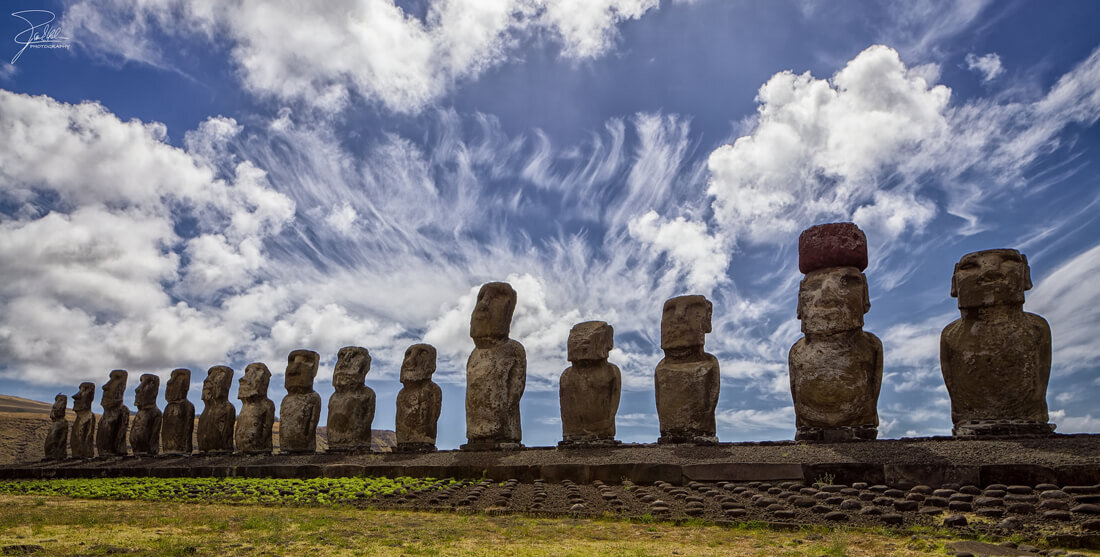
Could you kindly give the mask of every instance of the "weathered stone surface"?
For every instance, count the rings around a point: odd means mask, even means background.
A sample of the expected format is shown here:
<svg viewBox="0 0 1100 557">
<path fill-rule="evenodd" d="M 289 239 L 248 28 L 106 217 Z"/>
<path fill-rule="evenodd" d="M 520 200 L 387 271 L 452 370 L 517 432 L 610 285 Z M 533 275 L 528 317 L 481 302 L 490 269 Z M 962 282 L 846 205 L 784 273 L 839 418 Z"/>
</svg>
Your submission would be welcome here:
<svg viewBox="0 0 1100 557">
<path fill-rule="evenodd" d="M 720 381 L 719 362 L 713 355 L 704 352 L 705 335 L 711 331 L 712 303 L 703 296 L 691 295 L 671 298 L 664 303 L 661 326 L 661 347 L 666 356 L 658 363 L 655 372 L 655 395 L 661 435 L 658 443 L 676 443 L 691 442 L 707 444 L 717 443 L 715 411 L 719 395 Z"/>
<path fill-rule="evenodd" d="M 124 370 L 111 370 L 108 382 L 102 386 L 103 394 L 101 403 L 103 410 L 96 435 L 96 447 L 100 456 L 127 456 L 127 433 L 130 417 L 130 410 L 122 404 L 128 373 Z"/>
<path fill-rule="evenodd" d="M 356 451 L 369 452 L 371 445 L 371 431 L 375 410 L 376 399 L 375 392 L 364 384 L 365 376 L 370 371 L 371 359 L 367 348 L 350 346 L 339 349 L 332 382 L 335 390 L 329 401 L 327 423 L 329 452 L 351 452 Z"/>
<path fill-rule="evenodd" d="M 135 455 L 156 455 L 159 451 L 162 422 L 162 412 L 156 407 L 156 402 L 159 392 L 160 378 L 153 374 L 142 374 L 135 395 L 135 404 L 138 408 L 138 412 L 133 421 L 130 433 L 130 445 Z"/>
<path fill-rule="evenodd" d="M 1049 326 L 1041 316 L 1023 312 L 1024 292 L 1031 288 L 1030 273 L 1026 257 L 1013 249 L 993 249 L 966 254 L 956 265 L 952 279 L 951 295 L 958 298 L 961 317 L 942 330 L 940 348 L 941 368 L 951 401 L 954 436 L 1049 434 L 1055 427 L 1048 423 L 1046 393 L 1051 364 L 1051 334 Z"/>
<path fill-rule="evenodd" d="M 233 372 L 228 366 L 215 366 L 210 368 L 203 384 L 202 397 L 204 409 L 198 420 L 197 445 L 199 453 L 227 453 L 233 451 L 233 434 L 236 415 L 235 407 L 229 402 L 228 398 Z"/>
<path fill-rule="evenodd" d="M 68 399 L 67 395 L 57 394 L 50 413 L 51 423 L 44 445 L 45 460 L 64 460 L 67 456 L 67 446 L 69 430 L 69 425 L 66 419 L 66 410 Z"/>
<path fill-rule="evenodd" d="M 516 293 L 508 283 L 495 282 L 482 285 L 471 318 L 470 335 L 476 345 L 467 362 L 466 414 L 468 443 L 461 447 L 468 450 L 521 447 L 522 433 L 520 410 L 520 401 L 526 385 L 526 352 L 520 343 L 508 337 L 512 316 L 516 302 Z"/>
<path fill-rule="evenodd" d="M 241 411 L 235 422 L 234 429 L 234 439 L 237 451 L 253 454 L 271 453 L 273 449 L 273 427 L 275 416 L 275 405 L 267 396 L 271 373 L 265 364 L 257 362 L 247 365 L 243 377 L 239 380 L 238 399 L 242 401 Z"/>
<path fill-rule="evenodd" d="M 314 391 L 314 382 L 319 364 L 319 356 L 315 351 L 301 349 L 292 351 L 288 357 L 288 363 L 285 374 L 285 387 L 288 393 L 282 400 L 280 408 L 280 450 L 285 453 L 311 453 L 316 451 L 316 430 L 319 420 L 321 404 L 320 395 Z"/>
<path fill-rule="evenodd" d="M 172 371 L 165 390 L 166 405 L 162 417 L 161 439 L 162 453 L 167 454 L 183 454 L 190 455 L 193 450 L 193 439 L 195 410 L 193 404 L 186 399 L 190 387 L 191 373 L 189 369 L 180 368 Z"/>
<path fill-rule="evenodd" d="M 95 386 L 92 382 L 84 382 L 79 385 L 78 393 L 73 395 L 73 409 L 75 415 L 70 438 L 70 450 L 73 458 L 91 458 L 95 456 L 94 446 L 96 419 L 91 409 L 94 398 Z"/>
<path fill-rule="evenodd" d="M 798 246 L 799 258 L 799 269 L 801 273 L 808 274 L 815 270 L 834 267 L 853 267 L 862 272 L 868 266 L 867 243 L 865 234 L 854 223 L 843 222 L 817 225 L 805 230 L 800 234 Z"/>
<path fill-rule="evenodd" d="M 613 328 L 603 321 L 590 321 L 577 324 L 571 329 L 567 346 L 568 359 L 573 364 L 563 372 L 559 384 L 559 396 L 563 435 L 562 445 L 613 444 L 615 435 L 615 418 L 619 405 L 621 389 L 621 374 L 618 367 L 608 362 L 608 355 L 613 346 Z"/>
<path fill-rule="evenodd" d="M 403 386 L 397 396 L 396 409 L 396 428 L 397 448 L 398 452 L 427 451 L 434 451 L 437 432 L 437 424 L 441 411 L 442 394 L 440 387 L 430 380 L 436 369 L 437 350 L 430 344 L 414 344 L 406 350 L 402 364 L 400 378 Z"/>
<path fill-rule="evenodd" d="M 797 314 L 804 336 L 792 346 L 788 358 L 791 388 L 796 417 L 796 439 L 838 441 L 859 438 L 873 439 L 877 437 L 877 403 L 881 385 L 883 361 L 882 343 L 876 336 L 863 330 L 863 316 L 870 308 L 866 277 L 860 270 L 866 266 L 866 241 L 862 232 L 852 223 L 834 223 L 810 228 L 800 236 L 800 268 L 809 269 L 799 288 Z M 802 266 L 804 256 L 814 265 Z M 853 262 L 854 255 L 861 255 L 861 261 Z"/>
</svg>

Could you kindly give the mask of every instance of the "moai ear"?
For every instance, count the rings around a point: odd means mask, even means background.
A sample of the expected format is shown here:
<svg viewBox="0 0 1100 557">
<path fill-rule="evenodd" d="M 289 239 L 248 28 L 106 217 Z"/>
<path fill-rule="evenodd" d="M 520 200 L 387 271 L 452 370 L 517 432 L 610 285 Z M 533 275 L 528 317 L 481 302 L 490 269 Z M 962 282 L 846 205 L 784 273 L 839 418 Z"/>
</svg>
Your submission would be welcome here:
<svg viewBox="0 0 1100 557">
<path fill-rule="evenodd" d="M 713 305 L 711 301 L 707 300 L 706 301 L 705 328 L 704 333 L 712 333 L 712 321 Z"/>
<path fill-rule="evenodd" d="M 954 298 L 958 297 L 956 280 L 956 276 L 958 272 L 960 264 L 956 263 L 953 270 L 951 281 L 950 296 Z"/>
<path fill-rule="evenodd" d="M 871 304 L 869 298 L 869 290 L 866 277 L 864 273 L 860 273 L 862 280 L 862 285 L 864 308 L 863 313 L 868 313 L 871 307 Z"/>
<path fill-rule="evenodd" d="M 1029 290 L 1033 287 L 1030 273 L 1030 269 L 1026 255 L 1021 254 L 1023 264 L 1023 268 L 1024 290 Z"/>
</svg>

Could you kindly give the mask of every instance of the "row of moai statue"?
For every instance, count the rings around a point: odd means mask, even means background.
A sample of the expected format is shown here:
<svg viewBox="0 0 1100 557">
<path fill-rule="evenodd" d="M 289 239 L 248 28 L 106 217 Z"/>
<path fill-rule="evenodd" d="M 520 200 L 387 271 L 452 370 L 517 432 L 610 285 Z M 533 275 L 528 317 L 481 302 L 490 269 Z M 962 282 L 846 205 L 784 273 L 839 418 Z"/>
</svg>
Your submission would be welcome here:
<svg viewBox="0 0 1100 557">
<path fill-rule="evenodd" d="M 954 436 L 1051 434 L 1045 396 L 1051 365 L 1051 332 L 1044 318 L 1023 311 L 1024 292 L 1032 287 L 1026 257 L 1011 248 L 968 253 L 955 265 L 950 294 L 958 299 L 961 316 L 941 332 L 941 369 L 950 396 Z M 796 420 L 796 440 L 840 441 L 878 438 L 877 404 L 883 376 L 883 343 L 863 327 L 870 304 L 865 270 L 868 264 L 866 235 L 853 223 L 833 223 L 810 227 L 798 237 L 799 270 L 805 275 L 799 286 L 797 312 L 804 336 L 792 346 L 787 359 Z M 517 293 L 505 282 L 483 284 L 471 317 L 470 334 L 475 346 L 467 362 L 466 417 L 468 450 L 522 448 L 520 405 L 526 382 L 526 353 L 521 343 L 508 337 Z M 719 360 L 704 350 L 706 334 L 711 333 L 712 303 L 701 295 L 687 295 L 665 301 L 659 338 L 664 357 L 655 368 L 655 393 L 661 443 L 717 444 L 715 413 L 720 389 Z M 564 447 L 615 445 L 615 422 L 621 391 L 621 371 L 607 359 L 613 346 L 613 328 L 604 321 L 589 321 L 575 325 L 568 336 L 567 355 L 570 364 L 558 382 Z M 237 393 L 243 404 L 239 418 L 227 398 L 233 370 L 224 366 L 211 367 L 202 391 L 206 409 L 199 420 L 199 452 L 271 453 L 274 405 L 266 396 L 270 372 L 262 362 L 248 365 Z M 155 404 L 160 378 L 143 374 L 135 399 L 139 409 L 129 439 L 135 454 L 156 454 L 158 432 L 165 454 L 190 454 L 194 407 L 186 400 L 190 371 L 175 369 L 166 389 L 167 404 L 163 417 Z M 329 452 L 369 450 L 374 392 L 363 384 L 371 360 L 366 348 L 345 347 L 338 354 L 328 415 Z M 418 343 L 407 350 L 401 369 L 402 389 L 397 398 L 396 432 L 399 451 L 435 451 L 436 423 L 440 414 L 441 390 L 431 379 L 437 357 L 433 346 Z M 312 388 L 320 357 L 314 351 L 298 350 L 290 353 L 285 380 L 288 393 L 281 405 L 280 449 L 289 453 L 314 452 L 321 399 Z M 121 403 L 127 372 L 115 369 L 104 386 L 103 415 L 94 445 L 101 455 L 124 455 L 128 410 Z M 94 385 L 84 382 L 74 400 L 76 414 L 70 441 L 73 457 L 91 458 L 94 421 L 90 408 Z M 46 442 L 47 457 L 64 457 L 65 397 L 59 394 L 54 406 L 54 425 Z"/>
</svg>

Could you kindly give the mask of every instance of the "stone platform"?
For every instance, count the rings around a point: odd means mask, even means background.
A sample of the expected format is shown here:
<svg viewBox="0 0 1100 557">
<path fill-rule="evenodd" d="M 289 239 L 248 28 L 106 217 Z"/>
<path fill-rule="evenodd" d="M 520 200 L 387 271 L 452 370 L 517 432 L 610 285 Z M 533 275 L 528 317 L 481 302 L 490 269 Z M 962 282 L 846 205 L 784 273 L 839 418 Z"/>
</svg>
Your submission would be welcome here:
<svg viewBox="0 0 1100 557">
<path fill-rule="evenodd" d="M 404 476 L 530 482 L 538 479 L 556 482 L 566 480 L 580 484 L 599 482 L 616 484 L 628 480 L 635 484 L 708 482 L 793 481 L 806 484 L 863 482 L 903 488 L 914 486 L 1017 484 L 1100 485 L 1100 434 L 1082 434 L 999 439 L 961 440 L 947 437 L 845 442 L 841 443 L 807 442 L 723 443 L 715 446 L 626 444 L 611 448 L 569 448 L 535 447 L 511 451 L 442 451 L 424 454 L 374 453 L 355 454 L 235 455 L 99 458 L 22 464 L 0 467 L 0 479 L 74 478 L 140 476 L 169 477 L 258 477 L 291 478 L 368 476 Z"/>
</svg>

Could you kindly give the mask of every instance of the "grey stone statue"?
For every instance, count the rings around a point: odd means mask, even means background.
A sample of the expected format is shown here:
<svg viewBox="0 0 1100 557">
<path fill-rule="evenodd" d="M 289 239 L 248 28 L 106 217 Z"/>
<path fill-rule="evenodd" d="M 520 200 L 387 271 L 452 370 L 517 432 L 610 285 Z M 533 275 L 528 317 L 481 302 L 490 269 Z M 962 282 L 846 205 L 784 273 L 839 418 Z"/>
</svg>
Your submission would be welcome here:
<svg viewBox="0 0 1100 557">
<path fill-rule="evenodd" d="M 500 449 L 520 448 L 522 437 L 520 402 L 526 383 L 526 354 L 522 344 L 508 337 L 512 316 L 516 303 L 516 293 L 508 283 L 494 282 L 482 285 L 471 318 L 470 334 L 476 346 L 467 362 L 466 418 L 468 443 L 460 447 L 465 450 Z"/>
<path fill-rule="evenodd" d="M 143 455 L 152 456 L 158 454 L 162 421 L 162 412 L 156 407 L 156 402 L 159 392 L 160 378 L 153 374 L 142 374 L 135 396 L 135 404 L 138 408 L 138 412 L 133 421 L 130 433 L 130 445 L 135 455 Z"/>
<path fill-rule="evenodd" d="M 831 223 L 812 227 L 803 232 L 799 240 L 800 270 L 806 274 L 799 287 L 797 314 L 804 336 L 791 347 L 788 359 L 791 389 L 796 418 L 796 440 L 816 440 L 839 441 L 876 438 L 878 425 L 877 404 L 882 381 L 883 361 L 882 342 L 873 334 L 863 330 L 864 316 L 870 307 L 866 277 L 862 272 L 867 266 L 866 236 L 854 223 Z"/>
<path fill-rule="evenodd" d="M 130 410 L 122 404 L 128 373 L 124 370 L 114 370 L 110 372 L 109 381 L 102 386 L 103 394 L 101 403 L 103 410 L 96 436 L 96 447 L 100 456 L 126 456 L 128 452 L 127 447 L 127 434 L 130 418 Z"/>
<path fill-rule="evenodd" d="M 720 375 L 718 359 L 704 351 L 705 335 L 711 331 L 712 303 L 700 294 L 670 298 L 664 305 L 661 324 L 661 347 L 666 356 L 658 363 L 655 372 L 655 395 L 661 436 L 658 443 L 682 443 L 717 444 L 715 412 L 720 390 Z"/>
<path fill-rule="evenodd" d="M 618 367 L 608 362 L 609 353 L 613 346 L 613 328 L 604 321 L 589 321 L 574 325 L 568 337 L 567 354 L 572 365 L 562 373 L 559 384 L 559 396 L 563 435 L 561 446 L 604 444 L 615 445 L 615 419 L 620 400 L 621 386 L 621 374 Z"/>
<path fill-rule="evenodd" d="M 242 453 L 255 454 L 270 454 L 273 450 L 273 427 L 275 416 L 275 405 L 267 396 L 271 373 L 264 363 L 250 363 L 246 368 L 243 377 L 239 380 L 238 397 L 242 402 L 241 410 L 234 427 L 234 437 L 236 449 Z"/>
<path fill-rule="evenodd" d="M 992 249 L 967 254 L 955 265 L 950 295 L 957 297 L 961 318 L 947 325 L 941 333 L 940 356 L 942 373 L 951 399 L 953 432 L 957 436 L 1051 434 L 1056 426 L 1049 423 L 1046 395 L 1051 366 L 1052 344 L 1050 327 L 1043 317 L 1023 311 L 1024 292 L 1032 287 L 1027 258 L 1015 249 Z"/>
<path fill-rule="evenodd" d="M 193 450 L 193 439 L 195 423 L 195 409 L 193 404 L 186 399 L 190 387 L 191 373 L 189 369 L 180 368 L 172 371 L 165 390 L 166 404 L 162 418 L 161 441 L 162 453 L 168 455 L 190 455 Z"/>
<path fill-rule="evenodd" d="M 319 420 L 321 404 L 320 395 L 314 391 L 314 381 L 319 367 L 319 354 L 309 350 L 293 350 L 288 357 L 288 363 L 285 374 L 285 387 L 288 393 L 282 400 L 280 410 L 280 450 L 285 453 L 311 453 L 316 451 L 316 430 Z"/>
<path fill-rule="evenodd" d="M 365 376 L 370 371 L 371 358 L 366 347 L 348 346 L 339 350 L 333 376 L 334 393 L 329 399 L 327 425 L 328 452 L 369 452 L 371 448 L 372 430 L 376 399 L 374 391 L 364 384 Z"/>
<path fill-rule="evenodd" d="M 197 443 L 199 452 L 209 454 L 225 454 L 233 452 L 233 438 L 236 410 L 228 399 L 233 372 L 229 366 L 214 366 L 209 369 L 203 384 L 202 397 L 204 409 L 198 421 Z"/>
<path fill-rule="evenodd" d="M 50 413 L 51 423 L 44 445 L 45 460 L 64 460 L 67 456 L 67 446 L 69 430 L 69 425 L 66 419 L 66 410 L 68 399 L 67 395 L 57 394 Z"/>
<path fill-rule="evenodd" d="M 73 395 L 73 409 L 75 415 L 70 438 L 70 450 L 73 458 L 93 458 L 95 454 L 95 441 L 96 418 L 91 409 L 94 399 L 95 387 L 94 383 L 84 382 L 79 385 L 78 392 Z"/>
<path fill-rule="evenodd" d="M 397 397 L 396 424 L 397 452 L 431 452 L 436 450 L 437 423 L 441 412 L 442 393 L 440 387 L 430 379 L 436 370 L 436 349 L 431 344 L 414 344 L 406 350 L 400 372 L 400 381 L 404 384 Z"/>
</svg>

